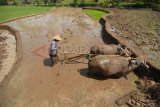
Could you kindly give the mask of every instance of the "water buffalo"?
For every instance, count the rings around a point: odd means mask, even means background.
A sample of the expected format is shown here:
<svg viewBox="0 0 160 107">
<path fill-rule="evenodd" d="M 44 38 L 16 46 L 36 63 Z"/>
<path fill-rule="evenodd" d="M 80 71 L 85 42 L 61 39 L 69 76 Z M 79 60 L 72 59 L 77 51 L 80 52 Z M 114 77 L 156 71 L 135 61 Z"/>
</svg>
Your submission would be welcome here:
<svg viewBox="0 0 160 107">
<path fill-rule="evenodd" d="M 140 60 L 131 58 L 132 57 L 125 57 L 117 55 L 99 55 L 94 57 L 90 60 L 89 60 L 88 64 L 89 72 L 88 74 L 95 74 L 107 77 L 109 77 L 113 75 L 116 75 L 118 77 L 124 76 L 130 72 L 130 71 L 134 70 L 142 65 L 144 65 Z"/>
<path fill-rule="evenodd" d="M 131 56 L 131 52 L 123 45 L 119 44 L 120 45 L 109 44 L 111 45 L 95 45 L 91 47 L 90 54 L 95 54 L 99 55 L 97 54 L 111 55 L 116 55 L 127 56 Z"/>
</svg>

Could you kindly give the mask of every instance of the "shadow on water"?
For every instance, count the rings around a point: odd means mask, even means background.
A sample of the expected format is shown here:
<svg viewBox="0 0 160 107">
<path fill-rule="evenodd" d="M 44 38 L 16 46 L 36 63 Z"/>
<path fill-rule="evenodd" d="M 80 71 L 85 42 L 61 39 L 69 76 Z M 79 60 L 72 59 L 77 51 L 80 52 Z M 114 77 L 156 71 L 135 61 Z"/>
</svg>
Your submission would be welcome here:
<svg viewBox="0 0 160 107">
<path fill-rule="evenodd" d="M 99 23 L 100 23 L 102 27 L 101 31 L 101 35 L 102 39 L 105 44 L 114 44 L 118 45 L 119 44 L 118 40 L 114 38 L 109 34 L 107 33 L 105 29 L 105 25 L 106 21 L 105 20 L 101 18 L 99 21 Z"/>
<path fill-rule="evenodd" d="M 43 60 L 43 62 L 44 66 L 48 66 L 51 67 L 52 63 L 50 58 L 47 58 Z"/>
<path fill-rule="evenodd" d="M 89 74 L 89 69 L 88 68 L 84 68 L 79 70 L 80 75 L 85 77 L 94 79 L 99 80 L 113 79 L 119 79 L 120 77 L 115 75 L 110 77 L 107 77 L 99 75 Z"/>
</svg>

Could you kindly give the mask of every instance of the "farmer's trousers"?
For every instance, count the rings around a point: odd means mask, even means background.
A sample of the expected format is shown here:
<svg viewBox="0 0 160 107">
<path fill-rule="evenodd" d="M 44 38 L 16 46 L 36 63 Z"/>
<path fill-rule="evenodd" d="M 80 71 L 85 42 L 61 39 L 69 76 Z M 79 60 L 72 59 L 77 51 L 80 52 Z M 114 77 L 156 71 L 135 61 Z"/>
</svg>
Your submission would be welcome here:
<svg viewBox="0 0 160 107">
<path fill-rule="evenodd" d="M 51 59 L 52 64 L 51 65 L 52 67 L 55 63 L 55 59 L 57 56 L 57 54 L 51 55 L 49 53 L 49 55 Z"/>
</svg>

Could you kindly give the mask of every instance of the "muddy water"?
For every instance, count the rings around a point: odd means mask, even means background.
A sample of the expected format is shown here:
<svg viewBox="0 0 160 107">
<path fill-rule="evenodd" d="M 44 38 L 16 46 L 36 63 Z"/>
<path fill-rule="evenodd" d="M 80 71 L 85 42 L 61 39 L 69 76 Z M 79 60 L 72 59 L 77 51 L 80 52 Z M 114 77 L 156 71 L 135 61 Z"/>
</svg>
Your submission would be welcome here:
<svg viewBox="0 0 160 107">
<path fill-rule="evenodd" d="M 131 73 L 128 76 L 128 80 L 123 78 L 119 79 L 114 79 L 100 80 L 92 78 L 87 77 L 86 73 L 88 72 L 87 65 L 85 64 L 66 64 L 59 77 L 57 73 L 61 66 L 62 65 L 58 64 L 53 67 L 50 67 L 50 61 L 47 53 L 50 38 L 48 37 L 58 34 L 62 36 L 63 40 L 60 45 L 65 51 L 80 52 L 87 52 L 89 47 L 95 44 L 102 44 L 103 42 L 101 38 L 101 27 L 99 23 L 92 20 L 87 15 L 83 13 L 81 9 L 71 8 L 57 8 L 52 12 L 45 15 L 41 15 L 33 17 L 23 19 L 8 23 L 6 24 L 15 28 L 20 31 L 22 41 L 23 53 L 23 58 L 21 63 L 16 73 L 6 87 L 3 87 L 0 97 L 0 105 L 3 107 L 99 107 L 99 106 L 103 107 L 109 105 L 115 106 L 114 101 L 122 95 L 134 89 L 135 89 L 134 81 L 137 77 Z M 80 47 L 80 50 L 75 50 Z"/>
</svg>

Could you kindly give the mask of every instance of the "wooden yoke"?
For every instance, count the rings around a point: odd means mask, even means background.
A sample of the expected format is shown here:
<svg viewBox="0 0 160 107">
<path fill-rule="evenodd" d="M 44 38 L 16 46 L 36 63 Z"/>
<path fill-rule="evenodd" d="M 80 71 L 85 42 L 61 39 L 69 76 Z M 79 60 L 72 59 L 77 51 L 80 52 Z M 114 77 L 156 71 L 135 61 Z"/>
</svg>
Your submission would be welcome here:
<svg viewBox="0 0 160 107">
<path fill-rule="evenodd" d="M 131 57 L 130 56 L 124 49 L 120 47 L 121 50 L 125 53 L 127 57 Z"/>
</svg>

